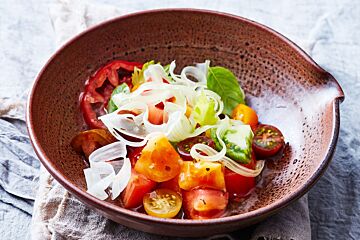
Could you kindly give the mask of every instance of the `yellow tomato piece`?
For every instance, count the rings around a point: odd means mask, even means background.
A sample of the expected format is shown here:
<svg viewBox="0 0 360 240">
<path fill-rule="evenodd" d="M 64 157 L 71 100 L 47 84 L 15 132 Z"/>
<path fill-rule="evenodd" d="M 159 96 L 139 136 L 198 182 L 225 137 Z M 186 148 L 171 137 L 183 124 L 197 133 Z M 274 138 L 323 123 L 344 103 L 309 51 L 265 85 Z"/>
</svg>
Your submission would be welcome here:
<svg viewBox="0 0 360 240">
<path fill-rule="evenodd" d="M 154 191 L 145 195 L 143 201 L 144 208 L 148 215 L 163 218 L 172 218 L 176 216 L 180 210 L 182 205 L 182 198 L 177 192 L 167 189 L 158 189 Z"/>
<path fill-rule="evenodd" d="M 177 176 L 180 172 L 181 167 L 180 164 L 182 160 L 179 155 L 164 135 L 160 135 L 162 136 L 155 137 L 149 140 L 147 144 L 142 151 L 139 159 L 135 165 L 135 170 L 139 173 L 144 175 L 151 180 L 158 182 L 162 182 L 167 181 Z"/>
<path fill-rule="evenodd" d="M 239 104 L 233 109 L 232 116 L 233 119 L 240 120 L 245 124 L 246 124 L 250 125 L 253 129 L 258 123 L 258 117 L 255 111 L 251 108 L 244 104 Z"/>
<path fill-rule="evenodd" d="M 190 190 L 197 187 L 201 187 L 214 189 L 219 190 L 226 190 L 222 164 L 214 162 L 201 161 L 196 163 L 189 161 L 184 161 L 182 165 L 181 170 L 179 177 L 179 185 L 181 189 L 186 190 Z"/>
</svg>

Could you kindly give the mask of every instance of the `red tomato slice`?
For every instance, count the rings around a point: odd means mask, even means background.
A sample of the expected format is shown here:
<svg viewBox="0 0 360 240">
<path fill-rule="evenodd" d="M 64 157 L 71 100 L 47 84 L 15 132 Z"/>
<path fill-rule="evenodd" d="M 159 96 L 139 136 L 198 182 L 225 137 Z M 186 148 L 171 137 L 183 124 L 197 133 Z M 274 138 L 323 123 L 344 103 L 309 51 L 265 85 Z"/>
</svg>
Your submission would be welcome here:
<svg viewBox="0 0 360 240">
<path fill-rule="evenodd" d="M 221 217 L 224 213 L 228 203 L 228 194 L 222 191 L 209 189 L 196 189 L 189 191 L 183 191 L 183 205 L 184 211 L 187 217 L 191 219 L 205 219 L 216 218 Z"/>
<path fill-rule="evenodd" d="M 124 191 L 122 192 L 121 197 L 123 203 L 125 208 L 135 208 L 141 205 L 142 204 L 144 195 L 152 191 L 156 185 L 157 184 L 153 181 L 147 178 L 143 175 L 138 173 L 134 170 L 132 170 L 130 181 Z"/>
<path fill-rule="evenodd" d="M 101 121 L 99 121 L 97 117 L 105 113 L 103 109 L 105 108 L 110 97 L 113 89 L 121 83 L 127 83 L 131 89 L 131 74 L 134 70 L 135 67 L 142 68 L 142 64 L 135 62 L 130 62 L 119 60 L 114 60 L 101 68 L 92 76 L 89 79 L 86 83 L 84 92 L 81 95 L 80 100 L 80 104 L 84 119 L 87 125 L 91 128 L 106 128 Z M 121 79 L 119 79 L 119 72 L 121 72 Z"/>
<path fill-rule="evenodd" d="M 246 177 L 238 174 L 226 168 L 225 169 L 225 183 L 227 192 L 229 192 L 231 198 L 245 197 L 246 196 L 251 192 L 251 190 L 255 188 L 256 184 L 256 182 L 255 177 Z M 241 164 L 244 166 L 251 169 L 255 169 L 256 165 L 256 159 L 253 153 L 252 155 L 252 160 L 250 163 L 246 164 Z"/>
</svg>

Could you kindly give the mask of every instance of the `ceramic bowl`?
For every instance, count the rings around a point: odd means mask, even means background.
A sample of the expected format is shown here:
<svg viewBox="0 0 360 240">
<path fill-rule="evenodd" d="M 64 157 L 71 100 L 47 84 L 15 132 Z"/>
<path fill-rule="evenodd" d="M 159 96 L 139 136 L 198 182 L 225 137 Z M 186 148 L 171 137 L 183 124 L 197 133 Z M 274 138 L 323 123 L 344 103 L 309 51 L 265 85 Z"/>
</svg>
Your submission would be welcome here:
<svg viewBox="0 0 360 240">
<path fill-rule="evenodd" d="M 38 75 L 29 97 L 27 111 L 27 121 L 28 129 L 34 148 L 42 163 L 57 181 L 81 201 L 105 216 L 123 225 L 147 232 L 165 235 L 180 236 L 202 236 L 227 232 L 242 228 L 258 222 L 275 213 L 306 193 L 315 183 L 324 172 L 332 157 L 336 146 L 340 125 L 339 104 L 344 98 L 343 92 L 335 79 L 320 67 L 296 45 L 280 34 L 260 24 L 237 16 L 216 12 L 188 9 L 169 9 L 142 12 L 119 17 L 96 26 L 75 37 L 54 54 Z M 289 144 L 284 153 L 284 157 L 279 161 L 269 161 L 257 188 L 236 215 L 216 219 L 204 220 L 167 219 L 157 218 L 125 209 L 111 202 L 101 201 L 86 193 L 83 170 L 85 166 L 80 156 L 73 151 L 69 144 L 72 138 L 85 127 L 80 113 L 78 100 L 87 78 L 102 65 L 114 59 L 122 59 L 142 62 L 154 59 L 163 63 L 168 63 L 175 59 L 180 66 L 210 59 L 213 65 L 220 65 L 231 69 L 236 75 L 247 96 L 247 101 L 258 113 L 261 122 L 275 125 L 280 128 Z"/>
</svg>

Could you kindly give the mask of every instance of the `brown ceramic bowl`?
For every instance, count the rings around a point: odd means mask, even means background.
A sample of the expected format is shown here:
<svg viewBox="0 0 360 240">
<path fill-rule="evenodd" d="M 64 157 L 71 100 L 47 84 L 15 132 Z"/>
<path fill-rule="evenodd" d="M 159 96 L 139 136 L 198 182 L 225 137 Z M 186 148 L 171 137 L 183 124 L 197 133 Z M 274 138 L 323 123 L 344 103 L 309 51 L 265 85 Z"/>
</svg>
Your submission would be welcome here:
<svg viewBox="0 0 360 240">
<path fill-rule="evenodd" d="M 324 172 L 332 157 L 336 146 L 340 124 L 339 105 L 344 96 L 340 86 L 332 76 L 321 68 L 296 45 L 280 34 L 262 25 L 240 17 L 222 13 L 201 10 L 183 9 L 149 11 L 132 14 L 111 20 L 92 28 L 77 36 L 56 52 L 42 70 L 34 83 L 28 102 L 27 113 L 27 125 L 33 145 L 42 163 L 58 182 L 83 202 L 105 216 L 121 224 L 147 232 L 177 236 L 202 236 L 231 231 L 256 223 L 275 213 L 307 192 Z M 260 184 L 239 213 L 228 217 L 206 220 L 160 219 L 125 209 L 112 203 L 99 200 L 86 193 L 83 171 L 84 165 L 83 161 L 70 147 L 69 142 L 83 127 L 78 101 L 80 92 L 84 89 L 84 81 L 103 64 L 113 59 L 123 59 L 142 62 L 153 59 L 166 63 L 174 59 L 181 65 L 190 64 L 208 59 L 212 60 L 212 65 L 220 65 L 230 68 L 237 76 L 247 95 L 247 101 L 258 113 L 262 122 L 276 125 L 280 128 L 289 144 L 281 161 L 269 161 L 265 170 Z"/>
</svg>

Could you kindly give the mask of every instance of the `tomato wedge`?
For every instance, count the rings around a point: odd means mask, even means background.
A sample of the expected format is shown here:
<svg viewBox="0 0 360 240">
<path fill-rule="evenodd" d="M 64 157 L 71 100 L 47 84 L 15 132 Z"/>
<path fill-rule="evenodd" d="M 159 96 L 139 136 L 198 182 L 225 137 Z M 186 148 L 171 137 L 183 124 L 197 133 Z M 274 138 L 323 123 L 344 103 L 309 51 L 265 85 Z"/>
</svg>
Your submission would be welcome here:
<svg viewBox="0 0 360 240">
<path fill-rule="evenodd" d="M 235 199 L 244 197 L 248 196 L 251 192 L 251 190 L 255 188 L 256 184 L 256 180 L 255 177 L 246 177 L 236 173 L 231 170 L 227 168 L 225 168 L 225 179 L 226 189 L 229 194 L 230 194 L 230 198 Z M 255 169 L 256 165 L 256 159 L 254 154 L 252 154 L 252 159 L 250 163 L 246 164 L 241 165 L 250 169 Z"/>
<path fill-rule="evenodd" d="M 181 170 L 179 177 L 179 185 L 181 189 L 185 190 L 189 190 L 200 187 L 204 188 L 208 188 L 220 190 L 225 190 L 225 182 L 224 178 L 223 167 L 221 163 L 213 162 L 200 161 L 195 163 L 191 161 L 184 161 L 182 165 Z"/>
<path fill-rule="evenodd" d="M 134 170 L 132 170 L 130 180 L 127 186 L 121 195 L 121 198 L 125 208 L 135 208 L 141 205 L 145 194 L 151 192 L 154 187 L 157 186 L 155 182 L 147 178 L 143 175 L 138 173 Z"/>
<path fill-rule="evenodd" d="M 167 181 L 177 176 L 180 172 L 181 166 L 180 167 L 181 159 L 179 155 L 164 135 L 161 135 L 150 139 L 147 144 L 142 151 L 141 155 L 139 159 L 135 165 L 135 170 L 140 173 L 145 175 L 148 178 L 156 182 L 162 182 Z"/>
<path fill-rule="evenodd" d="M 176 216 L 180 210 L 182 205 L 182 197 L 176 192 L 169 189 L 158 189 L 150 193 L 145 194 L 143 201 L 144 208 L 148 215 L 163 218 L 172 218 Z"/>
<path fill-rule="evenodd" d="M 114 60 L 103 67 L 90 77 L 85 86 L 85 89 L 80 98 L 80 104 L 84 119 L 86 124 L 91 128 L 106 128 L 103 124 L 97 117 L 104 114 L 106 112 L 104 110 L 110 98 L 113 89 L 121 83 L 127 83 L 131 89 L 131 74 L 134 70 L 135 67 L 142 68 L 142 64 L 135 62 L 130 62 L 119 60 Z"/>
<path fill-rule="evenodd" d="M 258 117 L 255 111 L 251 108 L 244 104 L 238 104 L 234 109 L 232 113 L 232 118 L 237 120 L 241 120 L 244 124 L 247 124 L 254 128 L 257 126 L 258 122 Z"/>
<path fill-rule="evenodd" d="M 224 213 L 228 203 L 228 194 L 222 191 L 209 189 L 196 189 L 189 191 L 183 191 L 183 205 L 184 211 L 187 217 L 191 219 L 205 219 L 216 218 L 221 217 Z"/>
<path fill-rule="evenodd" d="M 108 130 L 104 129 L 91 129 L 93 130 L 89 130 L 81 132 L 75 136 L 72 140 L 70 144 L 77 153 L 84 154 L 86 158 L 88 158 L 90 154 L 98 148 L 106 145 L 116 141 L 116 139 L 112 136 Z"/>
<path fill-rule="evenodd" d="M 273 156 L 277 153 L 284 147 L 285 143 L 283 135 L 279 129 L 274 126 L 270 125 L 261 124 L 255 129 L 254 134 L 254 136 L 252 145 L 253 149 L 254 150 L 257 157 L 262 158 L 267 158 Z"/>
<path fill-rule="evenodd" d="M 178 178 L 179 180 L 179 176 L 177 176 L 167 181 L 163 182 L 162 182 L 159 184 L 159 188 L 164 188 L 172 190 L 176 192 L 181 193 L 181 189 L 179 185 Z"/>
<path fill-rule="evenodd" d="M 190 154 L 190 151 L 193 146 L 198 143 L 202 143 L 209 146 L 213 148 L 215 147 L 214 141 L 210 138 L 205 136 L 196 136 L 198 137 L 189 138 L 182 141 L 177 144 L 177 150 L 183 160 L 187 160 L 192 161 L 193 159 Z"/>
</svg>

